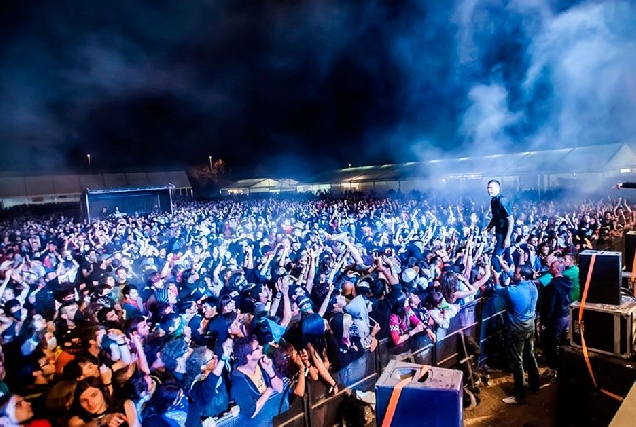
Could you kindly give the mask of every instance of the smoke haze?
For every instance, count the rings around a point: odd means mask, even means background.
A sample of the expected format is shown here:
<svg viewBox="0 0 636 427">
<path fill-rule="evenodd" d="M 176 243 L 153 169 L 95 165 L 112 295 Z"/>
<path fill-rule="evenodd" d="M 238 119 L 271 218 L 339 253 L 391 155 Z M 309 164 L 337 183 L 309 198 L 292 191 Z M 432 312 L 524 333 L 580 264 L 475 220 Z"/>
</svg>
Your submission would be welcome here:
<svg viewBox="0 0 636 427">
<path fill-rule="evenodd" d="M 524 150 L 633 141 L 636 127 L 636 6 L 633 1 L 499 0 L 388 0 L 204 1 L 95 1 L 21 2 L 3 1 L 0 22 L 0 170 L 30 171 L 87 170 L 86 154 L 91 154 L 93 168 L 107 170 L 204 164 L 210 155 L 223 158 L 235 177 L 266 175 L 299 179 L 328 168 L 438 158 L 442 156 L 475 155 Z"/>
</svg>

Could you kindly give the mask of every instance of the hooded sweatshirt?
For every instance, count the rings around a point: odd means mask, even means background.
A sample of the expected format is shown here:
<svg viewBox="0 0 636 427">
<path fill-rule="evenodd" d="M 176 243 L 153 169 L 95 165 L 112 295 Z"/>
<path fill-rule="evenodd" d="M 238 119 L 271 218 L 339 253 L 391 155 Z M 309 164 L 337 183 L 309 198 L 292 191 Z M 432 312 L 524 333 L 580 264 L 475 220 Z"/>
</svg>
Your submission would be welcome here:
<svg viewBox="0 0 636 427">
<path fill-rule="evenodd" d="M 545 288 L 542 301 L 541 314 L 541 320 L 542 324 L 549 326 L 558 319 L 566 317 L 570 314 L 569 309 L 571 298 L 572 281 L 567 277 L 563 276 L 559 276 L 553 278 Z"/>
<path fill-rule="evenodd" d="M 349 314 L 350 314 L 353 320 L 353 324 L 350 329 L 350 334 L 359 338 L 365 348 L 370 346 L 366 344 L 369 340 L 370 334 L 369 318 L 366 301 L 363 296 L 359 295 L 353 299 L 345 306 L 344 311 Z"/>
</svg>

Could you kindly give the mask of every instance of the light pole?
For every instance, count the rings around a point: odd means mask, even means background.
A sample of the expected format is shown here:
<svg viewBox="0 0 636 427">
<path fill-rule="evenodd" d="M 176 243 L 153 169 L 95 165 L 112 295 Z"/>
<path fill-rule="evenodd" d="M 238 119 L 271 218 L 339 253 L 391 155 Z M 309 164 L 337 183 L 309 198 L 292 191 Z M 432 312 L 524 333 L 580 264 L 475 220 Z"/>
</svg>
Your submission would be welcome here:
<svg viewBox="0 0 636 427">
<path fill-rule="evenodd" d="M 87 157 L 88 166 L 90 169 L 91 165 L 91 154 L 88 154 L 86 155 Z"/>
<path fill-rule="evenodd" d="M 208 159 L 210 172 L 213 172 L 213 169 L 212 156 L 208 156 Z"/>
</svg>

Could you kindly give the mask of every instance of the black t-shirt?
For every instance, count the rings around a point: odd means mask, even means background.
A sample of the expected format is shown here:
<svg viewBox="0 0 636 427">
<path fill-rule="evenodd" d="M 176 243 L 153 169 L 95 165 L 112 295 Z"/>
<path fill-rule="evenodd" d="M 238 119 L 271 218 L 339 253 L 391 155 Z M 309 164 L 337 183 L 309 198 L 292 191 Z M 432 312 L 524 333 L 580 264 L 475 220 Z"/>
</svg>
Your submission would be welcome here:
<svg viewBox="0 0 636 427">
<path fill-rule="evenodd" d="M 497 233 L 507 233 L 508 229 L 507 228 L 508 226 L 512 226 L 512 224 L 508 224 L 506 220 L 512 214 L 512 210 L 508 199 L 501 195 L 499 195 L 491 198 L 491 208 L 492 218 L 491 223 L 495 228 Z"/>
</svg>

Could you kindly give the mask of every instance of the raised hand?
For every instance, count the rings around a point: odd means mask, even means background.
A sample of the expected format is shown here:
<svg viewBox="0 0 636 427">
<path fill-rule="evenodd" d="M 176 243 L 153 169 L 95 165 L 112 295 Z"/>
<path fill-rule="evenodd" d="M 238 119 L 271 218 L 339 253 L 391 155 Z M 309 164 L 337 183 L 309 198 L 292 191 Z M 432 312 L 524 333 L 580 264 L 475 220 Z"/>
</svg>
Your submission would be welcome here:
<svg viewBox="0 0 636 427">
<path fill-rule="evenodd" d="M 269 374 L 273 371 L 273 364 L 272 359 L 267 356 L 263 356 L 260 360 L 260 364 L 263 369 Z"/>
</svg>

